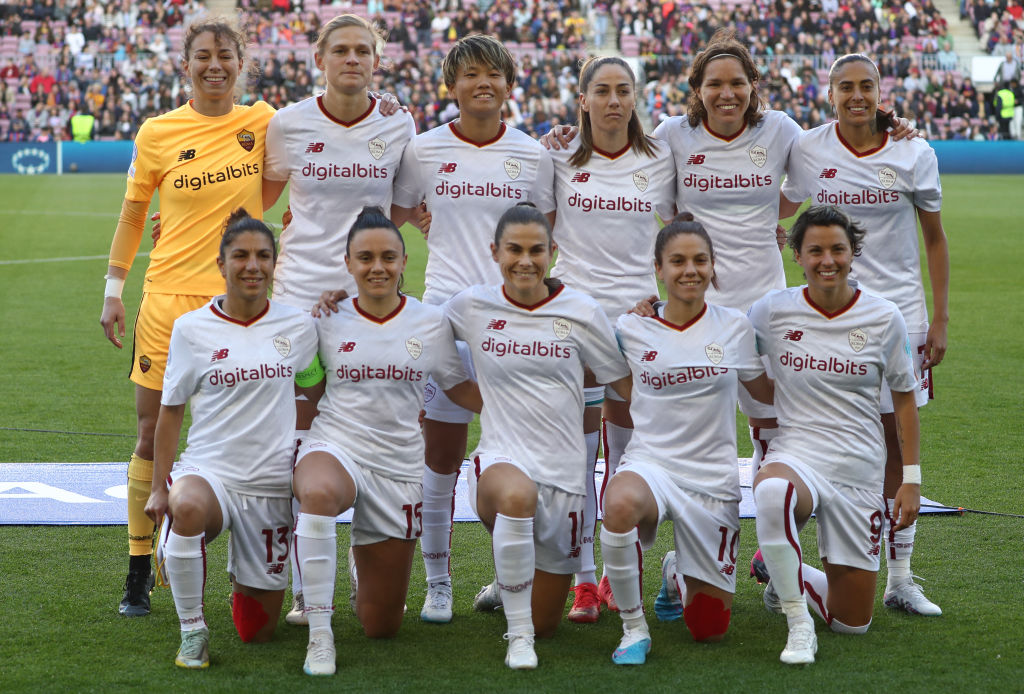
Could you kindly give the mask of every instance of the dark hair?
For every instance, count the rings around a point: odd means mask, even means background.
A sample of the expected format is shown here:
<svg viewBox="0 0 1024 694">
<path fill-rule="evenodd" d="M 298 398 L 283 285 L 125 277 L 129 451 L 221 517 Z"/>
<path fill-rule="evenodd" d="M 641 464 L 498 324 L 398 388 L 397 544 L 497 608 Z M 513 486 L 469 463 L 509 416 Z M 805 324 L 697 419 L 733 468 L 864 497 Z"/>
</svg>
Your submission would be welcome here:
<svg viewBox="0 0 1024 694">
<path fill-rule="evenodd" d="M 239 77 L 243 79 L 236 80 L 235 89 L 236 96 L 240 96 L 243 90 L 247 78 L 255 78 L 258 72 L 256 62 L 248 60 L 245 49 L 245 36 L 243 32 L 235 27 L 226 17 L 207 16 L 196 20 L 189 25 L 185 32 L 181 55 L 181 59 L 186 63 L 192 58 L 192 47 L 196 38 L 203 33 L 212 33 L 217 44 L 224 42 L 228 43 L 234 50 L 241 66 Z M 186 82 L 186 88 L 191 90 L 192 84 Z M 186 71 L 185 78 L 187 82 L 188 75 Z"/>
<path fill-rule="evenodd" d="M 696 221 L 691 212 L 681 211 L 670 222 L 660 229 L 656 237 L 654 252 L 654 260 L 657 267 L 662 267 L 662 256 L 669 241 L 678 236 L 686 234 L 697 236 L 706 243 L 712 264 L 715 260 L 714 246 L 709 234 L 701 223 Z M 713 273 L 711 279 L 711 285 L 718 289 L 717 274 Z"/>
<path fill-rule="evenodd" d="M 254 233 L 266 235 L 273 250 L 273 259 L 276 264 L 278 253 L 276 241 L 273 233 L 263 221 L 251 217 L 245 208 L 239 207 L 230 214 L 225 224 L 219 247 L 219 256 L 222 261 L 226 259 L 226 252 L 231 243 L 239 236 L 244 233 Z"/>
<path fill-rule="evenodd" d="M 738 40 L 734 31 L 730 29 L 720 28 L 714 34 L 704 50 L 698 53 L 691 67 L 688 83 L 691 87 L 687 107 L 689 125 L 694 127 L 707 118 L 707 112 L 697 92 L 702 85 L 707 66 L 710 62 L 723 56 L 728 56 L 736 59 L 740 62 L 744 72 L 751 85 L 750 101 L 743 118 L 748 126 L 755 126 L 764 116 L 764 105 L 757 90 L 760 74 L 754 61 L 745 45 Z"/>
<path fill-rule="evenodd" d="M 579 128 L 579 146 L 568 161 L 570 166 L 577 167 L 585 165 L 594 153 L 592 127 L 589 113 L 583 111 L 582 97 L 577 108 Z M 622 68 L 629 77 L 635 95 L 635 77 L 633 71 L 623 59 L 615 56 L 590 57 L 582 66 L 579 83 L 581 97 L 587 91 L 597 71 L 605 65 L 614 65 Z M 645 134 L 642 124 L 636 110 L 635 101 L 628 125 L 628 139 L 630 146 L 635 153 L 653 157 L 656 146 L 651 138 Z"/>
<path fill-rule="evenodd" d="M 531 202 L 521 202 L 505 211 L 497 223 L 494 239 L 494 245 L 498 246 L 506 227 L 513 224 L 538 224 L 544 229 L 550 246 L 552 242 L 552 228 L 546 216 L 542 213 Z"/>
<path fill-rule="evenodd" d="M 865 63 L 871 67 L 875 75 L 876 89 L 881 99 L 881 81 L 879 69 L 872 59 L 862 53 L 853 53 L 843 55 L 835 60 L 829 70 L 828 79 L 830 94 L 833 89 L 833 83 L 836 78 L 836 74 L 842 67 L 855 62 Z M 884 131 L 894 126 L 894 111 L 890 110 L 884 110 L 879 107 L 876 117 L 876 124 L 878 131 Z"/>
<path fill-rule="evenodd" d="M 493 36 L 477 34 L 464 37 L 456 42 L 450 49 L 442 61 L 442 72 L 444 83 L 449 89 L 455 85 L 458 68 L 474 64 L 484 65 L 496 69 L 504 74 L 508 87 L 512 86 L 516 79 L 516 65 L 513 57 L 506 47 Z"/>
<path fill-rule="evenodd" d="M 379 228 L 388 229 L 394 232 L 400 242 L 403 255 L 407 254 L 402 234 L 390 218 L 384 214 L 383 209 L 379 206 L 364 206 L 348 231 L 345 254 L 349 257 L 352 240 L 360 231 Z"/>
<path fill-rule="evenodd" d="M 863 246 L 863 239 L 866 232 L 844 211 L 834 205 L 816 205 L 808 208 L 799 216 L 789 232 L 787 244 L 795 253 L 799 253 L 807 230 L 811 226 L 838 226 L 843 229 L 849 242 L 854 256 L 859 256 Z"/>
</svg>

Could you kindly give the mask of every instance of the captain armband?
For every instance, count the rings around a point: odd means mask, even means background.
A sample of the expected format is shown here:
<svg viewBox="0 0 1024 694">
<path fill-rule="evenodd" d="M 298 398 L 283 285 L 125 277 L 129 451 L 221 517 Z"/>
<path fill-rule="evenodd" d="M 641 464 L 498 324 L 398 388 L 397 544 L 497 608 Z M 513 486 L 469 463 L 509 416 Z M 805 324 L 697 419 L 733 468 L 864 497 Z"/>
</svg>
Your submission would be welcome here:
<svg viewBox="0 0 1024 694">
<path fill-rule="evenodd" d="M 325 372 L 317 354 L 307 368 L 297 373 L 295 379 L 295 383 L 302 388 L 309 388 L 321 382 L 325 377 Z"/>
</svg>

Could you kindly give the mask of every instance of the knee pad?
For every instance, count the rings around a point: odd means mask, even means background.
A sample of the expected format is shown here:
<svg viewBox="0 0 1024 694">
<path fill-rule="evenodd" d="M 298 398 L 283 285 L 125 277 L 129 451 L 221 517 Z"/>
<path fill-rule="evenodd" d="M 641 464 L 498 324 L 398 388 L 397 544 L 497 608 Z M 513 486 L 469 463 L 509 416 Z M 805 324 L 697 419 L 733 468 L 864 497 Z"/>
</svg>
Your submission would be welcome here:
<svg viewBox="0 0 1024 694">
<path fill-rule="evenodd" d="M 683 611 L 684 620 L 695 641 L 703 641 L 713 637 L 724 635 L 727 631 L 731 615 L 731 609 L 725 609 L 723 600 L 701 593 L 697 593 L 692 601 Z"/>
<path fill-rule="evenodd" d="M 858 635 L 866 633 L 870 627 L 871 621 L 861 626 L 856 626 L 852 627 L 845 624 L 833 617 L 829 623 L 829 625 L 832 631 L 837 633 Z"/>
<path fill-rule="evenodd" d="M 234 592 L 232 602 L 232 618 L 239 636 L 243 642 L 251 642 L 269 621 L 269 616 L 259 601 L 252 597 L 239 592 Z"/>
</svg>

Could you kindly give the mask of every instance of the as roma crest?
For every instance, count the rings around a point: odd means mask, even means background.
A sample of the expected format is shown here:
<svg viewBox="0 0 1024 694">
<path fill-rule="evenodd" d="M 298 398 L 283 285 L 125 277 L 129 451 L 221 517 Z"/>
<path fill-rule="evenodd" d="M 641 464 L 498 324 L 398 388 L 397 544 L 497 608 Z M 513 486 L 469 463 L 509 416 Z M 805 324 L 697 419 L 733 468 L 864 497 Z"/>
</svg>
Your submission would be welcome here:
<svg viewBox="0 0 1024 694">
<path fill-rule="evenodd" d="M 759 168 L 763 168 L 767 161 L 767 149 L 760 145 L 754 145 L 748 150 L 748 154 L 753 164 Z"/>
<path fill-rule="evenodd" d="M 407 351 L 413 359 L 418 359 L 422 353 L 422 343 L 417 337 L 410 337 L 405 343 Z"/>
<path fill-rule="evenodd" d="M 850 331 L 848 336 L 849 344 L 854 351 L 859 353 L 865 346 L 867 341 L 867 334 L 861 328 L 857 328 Z"/>
<path fill-rule="evenodd" d="M 717 365 L 724 359 L 724 349 L 718 344 L 713 342 L 705 347 L 705 352 L 707 357 L 713 364 Z"/>
<path fill-rule="evenodd" d="M 649 185 L 649 175 L 643 170 L 639 170 L 634 172 L 632 177 L 634 185 L 641 192 L 645 192 Z"/>
<path fill-rule="evenodd" d="M 882 186 L 887 189 L 892 188 L 897 180 L 897 173 L 891 168 L 887 166 L 878 171 L 878 175 L 879 181 Z"/>
<path fill-rule="evenodd" d="M 145 355 L 141 355 L 138 360 L 140 369 L 142 373 L 146 373 L 151 368 L 152 364 L 151 359 Z"/>
<path fill-rule="evenodd" d="M 374 138 L 368 142 L 368 147 L 369 153 L 375 160 L 379 160 L 385 152 L 386 144 L 381 138 Z"/>
<path fill-rule="evenodd" d="M 567 338 L 571 331 L 571 323 L 567 320 L 563 318 L 558 318 L 553 321 L 553 331 L 557 339 L 561 340 Z"/>
<path fill-rule="evenodd" d="M 253 132 L 248 130 L 243 129 L 236 134 L 237 140 L 241 147 L 250 153 L 255 145 L 255 137 Z"/>
<path fill-rule="evenodd" d="M 275 348 L 282 357 L 286 357 L 290 354 L 291 348 L 291 343 L 289 339 L 283 336 L 278 335 L 273 338 L 273 344 Z"/>
<path fill-rule="evenodd" d="M 519 160 L 513 158 L 505 161 L 504 164 L 504 168 L 510 179 L 515 180 L 521 175 L 521 170 L 522 166 Z"/>
</svg>

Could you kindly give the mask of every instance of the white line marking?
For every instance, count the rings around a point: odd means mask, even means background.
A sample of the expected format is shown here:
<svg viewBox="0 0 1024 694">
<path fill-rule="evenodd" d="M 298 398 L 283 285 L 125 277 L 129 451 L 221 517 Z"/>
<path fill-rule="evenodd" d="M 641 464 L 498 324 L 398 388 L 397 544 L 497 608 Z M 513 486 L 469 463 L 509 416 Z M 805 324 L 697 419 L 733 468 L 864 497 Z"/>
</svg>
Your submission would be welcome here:
<svg viewBox="0 0 1024 694">
<path fill-rule="evenodd" d="M 72 261 L 95 260 L 108 259 L 110 255 L 101 255 L 70 257 L 43 258 L 37 259 L 0 260 L 0 265 L 31 264 L 39 263 Z M 137 257 L 145 257 L 150 254 L 147 252 L 137 253 Z"/>
<path fill-rule="evenodd" d="M 19 215 L 30 215 L 37 216 L 46 215 L 53 216 L 96 217 L 117 218 L 119 214 L 108 212 L 63 211 L 57 210 L 46 210 L 0 209 L 0 214 Z"/>
</svg>

